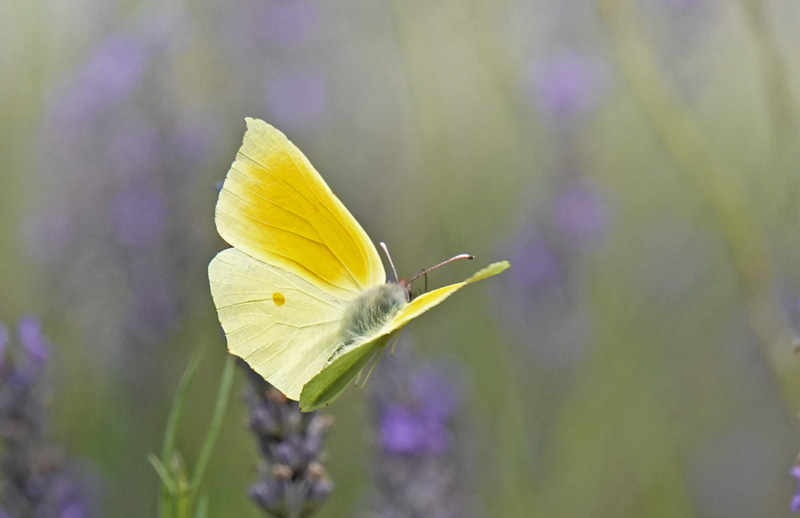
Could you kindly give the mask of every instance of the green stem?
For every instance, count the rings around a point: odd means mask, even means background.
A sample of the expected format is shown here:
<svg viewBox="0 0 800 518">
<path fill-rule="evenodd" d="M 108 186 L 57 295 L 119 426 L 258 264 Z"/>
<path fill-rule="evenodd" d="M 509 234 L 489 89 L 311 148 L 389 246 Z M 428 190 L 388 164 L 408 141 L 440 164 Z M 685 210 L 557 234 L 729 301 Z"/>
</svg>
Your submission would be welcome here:
<svg viewBox="0 0 800 518">
<path fill-rule="evenodd" d="M 211 452 L 218 437 L 226 410 L 231 390 L 234 371 L 235 361 L 233 356 L 229 355 L 226 359 L 221 381 L 217 395 L 214 412 L 208 433 L 200 452 L 195 469 L 195 472 L 190 485 L 192 496 L 195 495 L 204 475 Z"/>
<path fill-rule="evenodd" d="M 199 354 L 195 354 L 183 374 L 176 392 L 173 401 L 168 419 L 162 447 L 161 459 L 163 464 L 169 468 L 173 456 L 175 440 L 178 425 L 186 404 L 188 393 L 199 363 Z M 173 500 L 175 497 L 175 493 L 171 493 L 168 487 L 162 483 L 159 499 L 160 518 L 172 518 L 174 515 Z"/>
</svg>

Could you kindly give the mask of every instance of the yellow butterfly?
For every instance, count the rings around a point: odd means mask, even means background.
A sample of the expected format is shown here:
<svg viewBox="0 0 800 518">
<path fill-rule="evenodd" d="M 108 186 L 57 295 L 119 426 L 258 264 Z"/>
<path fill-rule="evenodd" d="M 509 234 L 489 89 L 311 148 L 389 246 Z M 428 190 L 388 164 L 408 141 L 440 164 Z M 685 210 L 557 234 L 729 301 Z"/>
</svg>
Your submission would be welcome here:
<svg viewBox="0 0 800 518">
<path fill-rule="evenodd" d="M 253 369 L 292 400 L 299 400 L 301 409 L 308 412 L 333 401 L 402 327 L 467 284 L 495 275 L 509 267 L 508 261 L 493 263 L 462 282 L 413 297 L 406 281 L 388 282 L 379 254 L 363 229 L 330 189 L 304 155 L 280 131 L 260 120 L 248 118 L 243 142 L 223 184 L 216 207 L 216 226 L 221 237 L 234 247 L 222 251 L 208 264 L 211 291 L 231 353 L 244 359 Z"/>
</svg>

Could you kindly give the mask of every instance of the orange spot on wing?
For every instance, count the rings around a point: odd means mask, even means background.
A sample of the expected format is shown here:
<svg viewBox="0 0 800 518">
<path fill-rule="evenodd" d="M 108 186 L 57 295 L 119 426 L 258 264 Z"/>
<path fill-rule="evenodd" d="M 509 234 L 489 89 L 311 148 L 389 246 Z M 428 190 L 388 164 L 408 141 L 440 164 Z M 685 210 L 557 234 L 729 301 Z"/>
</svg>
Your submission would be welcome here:
<svg viewBox="0 0 800 518">
<path fill-rule="evenodd" d="M 279 292 L 275 292 L 272 296 L 272 299 L 275 304 L 280 307 L 281 306 L 285 304 L 286 300 L 284 296 L 284 295 Z"/>
</svg>

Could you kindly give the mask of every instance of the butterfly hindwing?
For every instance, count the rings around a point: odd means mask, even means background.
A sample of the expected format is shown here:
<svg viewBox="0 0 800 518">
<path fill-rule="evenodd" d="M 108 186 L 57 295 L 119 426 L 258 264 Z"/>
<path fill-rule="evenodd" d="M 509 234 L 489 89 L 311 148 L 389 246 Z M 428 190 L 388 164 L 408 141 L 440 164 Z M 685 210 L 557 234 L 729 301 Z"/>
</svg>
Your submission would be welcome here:
<svg viewBox="0 0 800 518">
<path fill-rule="evenodd" d="M 340 330 L 346 301 L 331 295 L 300 277 L 257 260 L 236 249 L 227 249 L 219 253 L 209 265 L 209 276 L 212 295 L 227 339 L 230 352 L 242 358 L 257 372 L 289 398 L 297 400 L 304 384 L 322 369 L 339 344 Z"/>
</svg>

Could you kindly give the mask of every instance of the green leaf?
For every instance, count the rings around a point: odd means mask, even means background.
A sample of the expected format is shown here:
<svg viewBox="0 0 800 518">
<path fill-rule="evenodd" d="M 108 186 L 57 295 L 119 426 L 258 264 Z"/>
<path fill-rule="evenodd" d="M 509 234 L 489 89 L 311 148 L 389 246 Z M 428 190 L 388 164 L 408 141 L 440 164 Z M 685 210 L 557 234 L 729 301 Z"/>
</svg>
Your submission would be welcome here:
<svg viewBox="0 0 800 518">
<path fill-rule="evenodd" d="M 192 488 L 196 489 L 199 485 L 203 476 L 212 450 L 220 431 L 222 422 L 226 411 L 231 389 L 234 371 L 235 361 L 233 356 L 229 355 L 227 356 L 220 384 L 217 395 L 214 412 L 207 436 L 202 446 L 197 462 L 191 484 Z"/>
<path fill-rule="evenodd" d="M 146 455 L 149 461 L 158 475 L 163 485 L 171 495 L 175 494 L 177 490 L 175 482 L 170 475 L 168 469 L 154 453 L 151 452 Z"/>
<path fill-rule="evenodd" d="M 199 353 L 193 356 L 182 377 L 175 395 L 167 423 L 162 449 L 161 459 L 165 460 L 171 458 L 174 447 L 175 439 L 177 428 L 185 406 L 189 390 L 198 366 L 200 357 Z"/>
<path fill-rule="evenodd" d="M 199 498 L 195 509 L 194 518 L 206 518 L 208 514 L 208 499 L 207 495 L 201 495 Z"/>
</svg>

